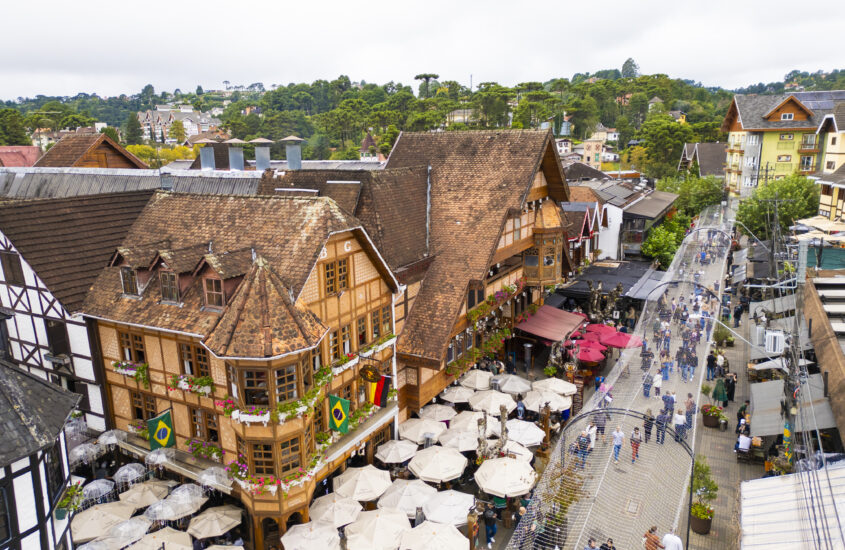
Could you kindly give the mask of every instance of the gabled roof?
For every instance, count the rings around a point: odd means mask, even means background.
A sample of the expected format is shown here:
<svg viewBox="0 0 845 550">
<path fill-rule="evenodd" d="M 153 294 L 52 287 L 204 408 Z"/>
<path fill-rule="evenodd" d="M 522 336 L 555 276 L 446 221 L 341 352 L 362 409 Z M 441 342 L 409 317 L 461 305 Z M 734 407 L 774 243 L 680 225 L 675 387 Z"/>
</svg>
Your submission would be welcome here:
<svg viewBox="0 0 845 550">
<path fill-rule="evenodd" d="M 68 312 L 73 313 L 80 310 L 86 293 L 151 197 L 152 191 L 135 192 L 66 198 L 0 202 L 0 230 L 8 238 L 37 275 Z"/>
<path fill-rule="evenodd" d="M 361 143 L 360 150 L 361 153 L 368 153 L 370 148 L 371 147 L 376 147 L 377 145 L 375 140 L 368 131 Z"/>
<path fill-rule="evenodd" d="M 816 132 L 817 133 L 824 131 L 845 132 L 845 100 L 837 103 L 832 112 L 825 115 L 822 119 Z"/>
<path fill-rule="evenodd" d="M 71 413 L 82 397 L 27 372 L 10 362 L 0 360 L 0 425 L 2 429 L 0 440 L 0 467 L 7 466 L 20 459 L 52 446 L 58 437 Z"/>
<path fill-rule="evenodd" d="M 573 185 L 569 187 L 569 202 L 597 202 L 601 204 L 603 201 L 593 189 L 586 186 Z"/>
<path fill-rule="evenodd" d="M 685 143 L 679 164 L 679 169 L 683 161 L 686 160 L 690 163 L 697 162 L 699 167 L 699 176 L 711 176 L 724 177 L 724 167 L 727 144 L 718 142 L 701 142 L 699 143 Z"/>
<path fill-rule="evenodd" d="M 33 166 L 40 167 L 72 167 L 90 150 L 103 144 L 112 148 L 119 154 L 123 156 L 132 164 L 141 169 L 147 169 L 147 165 L 105 134 L 71 134 L 65 136 L 51 147 Z"/>
<path fill-rule="evenodd" d="M 0 146 L 0 167 L 29 167 L 34 165 L 41 155 L 41 151 L 39 147 L 35 146 Z"/>
<path fill-rule="evenodd" d="M 587 179 L 608 179 L 611 177 L 606 173 L 594 168 L 583 162 L 571 162 L 562 167 L 568 181 L 576 182 Z"/>
<path fill-rule="evenodd" d="M 469 282 L 483 277 L 495 252 L 510 209 L 522 207 L 538 170 L 543 169 L 552 199 L 557 202 L 567 200 L 568 193 L 551 132 L 545 131 L 512 130 L 508 131 L 474 131 L 427 133 L 403 133 L 395 144 L 387 164 L 388 169 L 430 166 L 431 204 L 430 255 L 434 256 L 399 339 L 399 352 L 438 364 L 445 355 L 454 321 L 462 307 Z"/>
<path fill-rule="evenodd" d="M 764 114 L 763 117 L 767 118 L 774 114 L 776 111 L 784 105 L 791 102 L 797 106 L 798 108 L 806 113 L 808 117 L 814 116 L 813 111 L 803 104 L 794 94 L 790 94 L 778 104 L 771 108 L 771 110 Z"/>
<path fill-rule="evenodd" d="M 728 131 L 734 120 L 738 120 L 745 131 L 753 130 L 817 128 L 824 116 L 833 111 L 836 104 L 845 100 L 845 90 L 831 90 L 833 91 L 796 92 L 789 94 L 759 95 L 735 95 L 722 125 L 722 131 Z M 813 113 L 807 120 L 769 120 L 765 117 L 791 97 L 801 103 L 803 107 Z"/>
<path fill-rule="evenodd" d="M 626 215 L 651 219 L 655 219 L 667 213 L 672 207 L 679 195 L 673 193 L 661 191 L 653 191 L 638 201 L 631 204 L 623 209 Z"/>
<path fill-rule="evenodd" d="M 280 277 L 264 258 L 259 257 L 254 262 L 230 300 L 227 308 L 217 324 L 204 340 L 204 344 L 218 357 L 241 358 L 265 358 L 276 357 L 312 348 L 317 345 L 328 330 L 312 312 L 303 306 L 294 303 L 292 294 Z"/>
</svg>

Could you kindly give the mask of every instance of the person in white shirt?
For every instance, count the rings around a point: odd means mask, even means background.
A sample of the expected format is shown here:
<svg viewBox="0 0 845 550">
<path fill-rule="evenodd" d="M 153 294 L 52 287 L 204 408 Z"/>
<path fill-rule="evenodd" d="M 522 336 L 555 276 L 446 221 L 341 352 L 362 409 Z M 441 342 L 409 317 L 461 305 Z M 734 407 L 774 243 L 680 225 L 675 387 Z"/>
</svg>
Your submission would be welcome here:
<svg viewBox="0 0 845 550">
<path fill-rule="evenodd" d="M 752 443 L 752 439 L 743 433 L 741 433 L 738 438 L 737 443 L 735 447 L 735 453 L 737 449 L 743 452 L 748 452 Z"/>
<path fill-rule="evenodd" d="M 654 389 L 656 397 L 660 397 L 660 393 L 662 382 L 662 374 L 658 371 L 653 375 L 652 382 Z"/>
<path fill-rule="evenodd" d="M 622 446 L 624 441 L 625 435 L 621 428 L 621 426 L 617 426 L 616 430 L 612 433 L 613 447 L 614 462 L 618 464 L 618 460 L 619 452 Z"/>
<path fill-rule="evenodd" d="M 674 532 L 674 528 L 664 535 L 662 540 L 662 544 L 666 550 L 683 550 L 682 540 Z"/>
<path fill-rule="evenodd" d="M 597 433 L 597 427 L 594 422 L 590 422 L 587 432 L 590 439 L 590 443 L 589 445 L 588 452 L 592 452 L 595 444 Z"/>
</svg>

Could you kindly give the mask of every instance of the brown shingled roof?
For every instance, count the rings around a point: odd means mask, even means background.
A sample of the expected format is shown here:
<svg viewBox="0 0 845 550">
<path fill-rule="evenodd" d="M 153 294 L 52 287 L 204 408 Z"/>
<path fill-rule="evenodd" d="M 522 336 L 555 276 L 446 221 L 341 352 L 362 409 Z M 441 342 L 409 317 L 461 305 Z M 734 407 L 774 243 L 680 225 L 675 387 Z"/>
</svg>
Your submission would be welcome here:
<svg viewBox="0 0 845 550">
<path fill-rule="evenodd" d="M 568 194 L 551 132 L 524 131 L 478 131 L 427 133 L 403 133 L 395 145 L 387 164 L 387 169 L 431 166 L 431 253 L 434 257 L 399 338 L 399 352 L 439 362 L 445 354 L 453 324 L 464 302 L 466 290 L 471 279 L 482 279 L 495 251 L 510 208 L 521 207 L 538 170 L 542 167 L 547 177 L 552 198 L 558 202 L 567 200 Z"/>
<path fill-rule="evenodd" d="M 602 200 L 591 187 L 585 186 L 571 185 L 569 188 L 569 202 L 598 202 L 599 204 L 603 204 Z"/>
<path fill-rule="evenodd" d="M 6 201 L 0 204 L 0 229 L 18 250 L 26 261 L 68 312 L 79 312 L 87 291 L 109 260 L 115 249 L 126 236 L 130 227 L 152 196 L 152 191 L 133 192 L 54 199 L 36 199 L 20 201 Z"/>
<path fill-rule="evenodd" d="M 266 358 L 284 355 L 311 348 L 317 345 L 328 330 L 312 312 L 305 307 L 295 305 L 289 292 L 279 276 L 269 265 L 265 259 L 259 257 L 252 264 L 248 272 L 230 300 L 227 308 L 217 324 L 204 340 L 205 345 L 218 357 L 233 357 Z"/>
<path fill-rule="evenodd" d="M 363 181 L 369 180 L 369 170 L 286 170 L 282 176 L 272 177 L 272 171 L 266 171 L 259 184 L 258 195 L 276 195 L 276 189 L 316 189 L 320 195 L 330 197 L 349 213 L 355 213 Z"/>
<path fill-rule="evenodd" d="M 145 170 L 148 166 L 118 143 L 114 141 L 105 134 L 94 134 L 85 133 L 81 134 L 70 134 L 63 137 L 50 148 L 33 166 L 38 167 L 73 167 L 89 150 L 102 144 L 110 146 L 117 152 L 139 168 Z"/>
</svg>

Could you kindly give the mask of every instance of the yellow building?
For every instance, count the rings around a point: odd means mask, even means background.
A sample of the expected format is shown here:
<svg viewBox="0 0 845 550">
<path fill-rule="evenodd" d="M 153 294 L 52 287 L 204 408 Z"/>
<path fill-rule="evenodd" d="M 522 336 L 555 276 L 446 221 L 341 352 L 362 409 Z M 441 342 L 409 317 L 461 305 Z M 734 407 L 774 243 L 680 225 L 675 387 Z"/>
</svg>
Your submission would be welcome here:
<svg viewBox="0 0 845 550">
<path fill-rule="evenodd" d="M 817 130 L 823 147 L 823 152 L 821 170 L 812 177 L 820 186 L 820 197 L 819 214 L 834 220 L 840 220 L 845 209 L 845 101 L 836 105 L 833 112 L 825 115 Z"/>
</svg>

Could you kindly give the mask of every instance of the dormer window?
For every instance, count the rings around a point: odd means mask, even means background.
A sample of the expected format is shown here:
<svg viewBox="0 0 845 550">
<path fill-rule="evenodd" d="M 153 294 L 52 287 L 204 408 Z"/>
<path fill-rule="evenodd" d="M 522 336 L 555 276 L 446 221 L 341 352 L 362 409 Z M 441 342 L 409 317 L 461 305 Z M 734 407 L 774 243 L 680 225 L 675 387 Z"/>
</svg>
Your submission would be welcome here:
<svg viewBox="0 0 845 550">
<path fill-rule="evenodd" d="M 794 116 L 794 114 L 792 113 L 782 113 L 781 116 L 781 120 L 784 121 L 788 121 L 793 120 Z"/>
<path fill-rule="evenodd" d="M 161 271 L 160 274 L 161 300 L 164 302 L 175 303 L 179 303 L 179 297 L 178 278 L 175 272 L 169 271 Z"/>
<path fill-rule="evenodd" d="M 213 278 L 204 278 L 205 300 L 206 307 L 223 308 L 225 303 L 222 280 Z"/>
<path fill-rule="evenodd" d="M 139 296 L 137 278 L 135 270 L 130 267 L 121 267 L 121 277 L 123 292 L 125 295 L 134 296 Z"/>
</svg>

